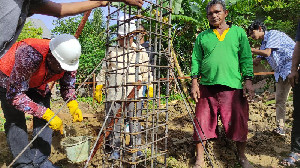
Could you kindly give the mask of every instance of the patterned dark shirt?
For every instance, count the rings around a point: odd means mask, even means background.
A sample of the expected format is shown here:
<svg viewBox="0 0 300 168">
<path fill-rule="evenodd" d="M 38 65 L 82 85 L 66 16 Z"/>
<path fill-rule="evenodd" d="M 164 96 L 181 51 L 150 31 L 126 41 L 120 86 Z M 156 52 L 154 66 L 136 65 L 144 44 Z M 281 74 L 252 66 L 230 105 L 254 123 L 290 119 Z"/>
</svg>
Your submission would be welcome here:
<svg viewBox="0 0 300 168">
<path fill-rule="evenodd" d="M 29 82 L 33 74 L 38 70 L 41 63 L 42 63 L 43 57 L 39 52 L 32 47 L 26 44 L 27 43 L 22 43 L 16 51 L 15 58 L 15 63 L 12 71 L 10 77 L 9 77 L 0 71 L 0 87 L 6 88 L 7 92 L 6 95 L 8 102 L 12 104 L 15 108 L 19 110 L 32 115 L 41 119 L 47 108 L 38 104 L 34 102 L 27 96 L 25 92 L 29 90 Z M 61 95 L 66 102 L 70 97 L 70 101 L 76 99 L 75 91 L 76 71 L 70 72 L 65 72 L 63 77 L 59 80 L 60 84 L 60 89 Z M 48 86 L 48 84 L 45 90 L 36 90 L 43 96 L 44 96 L 51 91 Z M 55 74 L 48 70 L 47 74 L 46 79 L 50 79 Z"/>
</svg>

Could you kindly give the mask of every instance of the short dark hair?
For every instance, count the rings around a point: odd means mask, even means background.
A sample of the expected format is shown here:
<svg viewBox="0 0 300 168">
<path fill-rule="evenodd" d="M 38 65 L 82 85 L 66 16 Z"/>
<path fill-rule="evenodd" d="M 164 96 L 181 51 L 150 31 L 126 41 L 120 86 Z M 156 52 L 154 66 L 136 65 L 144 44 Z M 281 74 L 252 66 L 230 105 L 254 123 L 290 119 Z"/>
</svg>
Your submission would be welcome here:
<svg viewBox="0 0 300 168">
<path fill-rule="evenodd" d="M 222 5 L 224 12 L 226 10 L 226 6 L 224 1 L 222 0 L 212 0 L 207 4 L 206 8 L 206 12 L 208 12 L 208 9 L 212 6 L 218 4 Z"/>
<path fill-rule="evenodd" d="M 249 36 L 250 31 L 257 30 L 258 30 L 260 26 L 262 28 L 264 32 L 268 29 L 267 28 L 263 22 L 261 21 L 255 20 L 257 21 L 255 21 L 248 27 L 247 32 Z"/>
</svg>

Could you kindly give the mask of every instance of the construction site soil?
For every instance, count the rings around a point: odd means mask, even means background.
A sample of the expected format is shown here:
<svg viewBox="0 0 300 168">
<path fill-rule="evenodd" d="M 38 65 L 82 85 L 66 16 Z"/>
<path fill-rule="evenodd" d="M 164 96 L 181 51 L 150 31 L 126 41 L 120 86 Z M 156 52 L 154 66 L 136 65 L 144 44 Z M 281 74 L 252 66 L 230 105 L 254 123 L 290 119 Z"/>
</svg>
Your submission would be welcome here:
<svg viewBox="0 0 300 168">
<path fill-rule="evenodd" d="M 246 149 L 246 155 L 254 167 L 266 168 L 273 167 L 281 167 L 278 162 L 289 154 L 290 146 L 290 136 L 292 125 L 292 118 L 293 106 L 290 100 L 287 104 L 287 122 L 286 120 L 287 134 L 285 137 L 281 137 L 271 132 L 275 127 L 275 112 L 274 95 L 266 92 L 255 98 L 255 101 L 250 103 L 250 118 L 248 123 L 249 127 L 248 141 Z M 192 139 L 193 129 L 192 123 L 185 105 L 182 101 L 173 101 L 169 103 L 168 140 L 168 160 L 167 158 L 168 167 L 192 167 L 195 161 L 195 146 Z M 92 145 L 95 141 L 98 133 L 104 120 L 104 105 L 93 104 L 86 102 L 79 102 L 79 106 L 85 114 L 83 122 L 79 123 L 72 123 L 72 119 L 68 112 L 67 108 L 63 107 L 59 115 L 64 122 L 65 134 L 61 135 L 56 132 L 53 135 L 52 152 L 49 159 L 56 165 L 65 168 L 76 168 L 84 167 L 85 162 L 79 163 L 71 163 L 67 158 L 65 151 L 61 145 L 61 141 L 66 137 L 71 136 L 80 136 L 84 135 L 93 136 Z M 219 128 L 220 135 L 218 139 L 209 142 L 207 146 L 212 161 L 215 167 L 240 167 L 236 158 L 236 149 L 234 143 L 226 138 L 221 126 Z M 11 163 L 12 157 L 6 142 L 5 132 L 0 132 L 0 167 L 5 167 Z M 95 156 L 88 167 L 102 167 L 100 151 Z M 58 111 L 65 102 L 59 99 L 51 102 L 51 107 L 53 111 Z M 29 132 L 32 132 L 32 120 L 29 115 L 27 118 Z M 210 162 L 206 157 L 206 165 L 210 168 Z"/>
</svg>

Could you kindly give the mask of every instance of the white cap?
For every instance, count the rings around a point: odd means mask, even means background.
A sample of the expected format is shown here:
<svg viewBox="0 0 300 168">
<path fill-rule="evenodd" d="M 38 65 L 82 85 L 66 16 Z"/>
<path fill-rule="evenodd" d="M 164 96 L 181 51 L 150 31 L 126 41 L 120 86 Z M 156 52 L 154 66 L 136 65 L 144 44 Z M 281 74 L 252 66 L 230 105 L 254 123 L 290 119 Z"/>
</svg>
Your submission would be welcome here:
<svg viewBox="0 0 300 168">
<path fill-rule="evenodd" d="M 51 39 L 49 46 L 52 54 L 60 64 L 62 69 L 66 70 L 67 71 L 74 71 L 78 69 L 79 63 L 79 58 L 81 54 L 81 46 L 79 42 L 73 35 L 67 34 L 61 34 L 56 36 L 54 37 L 56 38 Z"/>
<path fill-rule="evenodd" d="M 126 14 L 124 18 L 124 15 L 123 15 L 119 17 L 119 22 L 120 26 L 118 28 L 118 34 L 122 36 L 124 36 L 129 33 L 134 31 L 135 30 L 136 30 L 135 22 L 134 20 L 130 20 L 129 24 L 128 22 L 124 23 L 124 21 L 129 19 L 129 16 L 127 15 Z"/>
</svg>

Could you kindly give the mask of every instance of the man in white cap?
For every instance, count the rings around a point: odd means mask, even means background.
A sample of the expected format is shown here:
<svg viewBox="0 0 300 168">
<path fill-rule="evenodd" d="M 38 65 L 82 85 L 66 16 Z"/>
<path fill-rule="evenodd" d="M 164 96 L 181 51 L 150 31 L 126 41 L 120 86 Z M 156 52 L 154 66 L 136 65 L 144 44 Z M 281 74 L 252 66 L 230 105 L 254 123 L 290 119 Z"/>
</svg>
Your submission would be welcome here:
<svg viewBox="0 0 300 168">
<path fill-rule="evenodd" d="M 122 116 L 129 121 L 129 131 L 132 133 L 141 132 L 141 124 L 137 121 L 133 121 L 133 118 L 137 118 L 141 116 L 142 110 L 142 105 L 141 101 L 135 103 L 131 102 L 127 107 L 122 100 L 126 100 L 129 94 L 134 88 L 131 83 L 141 81 L 144 85 L 148 85 L 148 92 L 146 96 L 153 97 L 153 88 L 148 78 L 150 74 L 152 79 L 151 70 L 147 65 L 149 64 L 149 57 L 144 47 L 140 46 L 138 51 L 137 45 L 133 42 L 136 28 L 134 19 L 129 21 L 128 15 L 119 17 L 118 38 L 118 46 L 109 48 L 108 54 L 103 63 L 102 68 L 97 77 L 97 82 L 95 98 L 99 103 L 102 99 L 102 89 L 105 85 L 107 89 L 106 100 L 106 115 L 110 115 L 110 120 L 113 120 L 112 116 L 115 116 L 118 110 L 124 105 L 127 113 Z M 121 144 L 120 138 L 121 126 L 122 121 L 119 118 L 118 122 L 114 123 L 114 129 L 109 138 L 109 144 L 113 150 L 109 158 L 111 160 L 119 159 L 121 150 L 120 148 Z M 139 149 L 139 145 L 141 145 L 141 134 L 133 135 L 131 133 L 130 139 L 130 145 L 133 151 L 137 149 L 136 156 L 140 157 L 144 154 Z M 141 100 L 143 97 L 143 91 L 141 88 L 138 92 L 137 99 Z M 138 71 L 139 74 L 136 80 L 136 65 L 138 61 Z M 106 77 L 107 82 L 104 81 Z"/>
<path fill-rule="evenodd" d="M 52 130 L 62 131 L 62 120 L 50 110 L 50 100 L 51 94 L 47 83 L 54 81 L 59 80 L 61 89 L 61 94 L 64 100 L 68 102 L 68 106 L 74 122 L 80 122 L 83 120 L 82 113 L 78 106 L 76 99 L 75 90 L 76 71 L 79 63 L 79 58 L 81 54 L 81 46 L 79 42 L 74 36 L 67 34 L 61 34 L 51 40 L 45 39 L 28 39 L 15 43 L 5 55 L 0 60 L 0 94 L 1 106 L 3 110 L 6 121 L 4 126 L 8 144 L 14 158 L 28 145 L 28 136 L 26 124 L 25 113 L 33 115 L 33 137 L 49 122 L 49 125 L 40 133 L 30 149 L 26 149 L 24 153 L 19 157 L 13 165 L 16 168 L 31 168 L 35 167 L 44 168 L 56 168 L 48 159 L 51 153 Z"/>
</svg>

